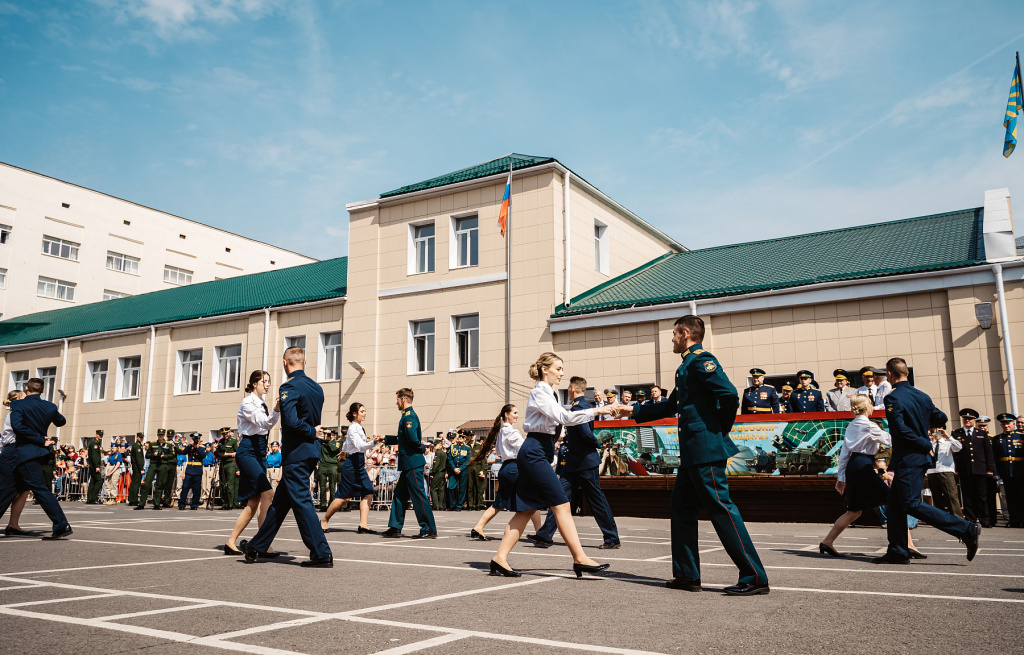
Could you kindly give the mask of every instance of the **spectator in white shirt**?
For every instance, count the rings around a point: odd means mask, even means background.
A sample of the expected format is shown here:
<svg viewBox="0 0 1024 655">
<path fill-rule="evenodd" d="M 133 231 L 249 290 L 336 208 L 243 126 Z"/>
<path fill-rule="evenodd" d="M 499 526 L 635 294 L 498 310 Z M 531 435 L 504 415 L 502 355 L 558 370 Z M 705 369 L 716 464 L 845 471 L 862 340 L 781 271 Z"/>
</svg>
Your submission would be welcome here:
<svg viewBox="0 0 1024 655">
<path fill-rule="evenodd" d="M 884 399 L 892 390 L 892 386 L 887 379 L 887 373 L 885 369 L 874 369 L 873 381 L 877 389 L 875 400 L 875 404 L 876 408 L 884 408 Z"/>
<path fill-rule="evenodd" d="M 863 385 L 857 389 L 857 395 L 867 396 L 875 409 L 883 409 L 884 407 L 878 397 L 879 388 L 875 381 L 875 369 L 869 366 L 865 366 L 861 370 Z"/>
<path fill-rule="evenodd" d="M 963 512 L 959 500 L 955 472 L 953 453 L 959 452 L 962 448 L 962 444 L 954 438 L 946 435 L 945 430 L 936 428 L 929 433 L 935 455 L 935 467 L 927 471 L 928 486 L 932 493 L 934 505 L 959 517 L 963 518 Z"/>
</svg>

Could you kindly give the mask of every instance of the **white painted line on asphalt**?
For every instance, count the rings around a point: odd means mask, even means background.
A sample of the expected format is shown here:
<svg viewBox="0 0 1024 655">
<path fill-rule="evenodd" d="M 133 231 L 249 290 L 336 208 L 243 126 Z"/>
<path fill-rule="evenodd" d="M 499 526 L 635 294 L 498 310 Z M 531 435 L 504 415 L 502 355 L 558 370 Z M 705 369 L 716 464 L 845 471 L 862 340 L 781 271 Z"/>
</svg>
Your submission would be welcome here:
<svg viewBox="0 0 1024 655">
<path fill-rule="evenodd" d="M 30 588 L 38 588 L 44 586 L 40 584 L 24 584 L 22 585 L 17 585 L 2 587 L 0 587 L 0 591 L 4 591 L 21 589 Z"/>
<path fill-rule="evenodd" d="M 101 598 L 111 598 L 121 595 L 118 593 L 103 593 L 97 594 L 82 596 L 41 600 L 16 603 L 4 605 L 0 606 L 1 607 L 13 608 L 37 605 L 85 600 Z"/>
<path fill-rule="evenodd" d="M 211 607 L 216 607 L 220 604 L 213 602 L 209 602 L 199 603 L 186 606 L 179 606 L 161 609 L 144 611 L 114 615 L 97 617 L 93 620 L 100 621 L 112 621 L 151 615 L 190 610 L 199 609 L 203 609 Z"/>
<path fill-rule="evenodd" d="M 704 554 L 724 550 L 724 546 L 717 546 L 719 547 L 714 547 L 698 551 L 698 554 Z M 664 557 L 669 558 L 672 556 L 670 555 Z"/>
<path fill-rule="evenodd" d="M 433 564 L 398 562 L 380 561 L 356 559 L 352 559 L 334 558 L 335 563 L 336 562 L 362 563 L 395 566 L 405 566 L 416 567 L 435 568 L 475 572 L 479 570 L 471 567 L 463 566 L 453 566 Z"/>
<path fill-rule="evenodd" d="M 377 651 L 374 655 L 402 655 L 415 652 L 435 646 L 463 639 L 471 635 L 468 633 L 450 633 L 421 641 L 399 646 L 381 651 Z"/>
<path fill-rule="evenodd" d="M 765 566 L 764 569 L 781 570 L 800 570 L 820 572 L 842 572 L 882 574 L 899 574 L 945 576 L 968 577 L 986 577 L 1019 579 L 1024 578 L 1024 575 L 1008 574 L 974 573 L 935 571 L 924 571 L 901 569 L 894 570 L 888 569 L 867 568 L 863 569 L 834 567 L 828 566 L 817 567 L 801 566 Z M 702 563 L 702 567 L 734 567 L 734 564 L 716 563 Z"/>
<path fill-rule="evenodd" d="M 10 576 L 19 576 L 41 574 L 48 574 L 87 570 L 118 568 L 132 566 L 138 566 L 159 565 L 177 563 L 190 562 L 213 559 L 219 559 L 225 557 L 222 555 L 209 557 L 143 562 L 132 562 L 116 564 L 102 565 L 56 569 L 49 569 L 33 571 L 25 571 L 0 573 L 0 579 Z"/>
<path fill-rule="evenodd" d="M 74 542 L 109 545 L 121 545 L 135 547 L 186 550 L 204 552 L 210 553 L 215 547 L 198 548 L 196 547 L 175 546 L 156 544 L 148 544 L 128 542 L 116 542 L 95 540 L 75 539 Z"/>
<path fill-rule="evenodd" d="M 651 558 L 643 561 L 653 562 L 666 560 L 671 558 L 672 556 L 670 553 L 669 555 L 665 555 Z"/>
<path fill-rule="evenodd" d="M 924 594 L 893 592 L 810 588 L 788 587 L 779 587 L 771 586 L 772 590 L 832 594 L 860 595 L 931 599 L 944 600 L 988 602 L 997 603 L 1024 604 L 1024 599 L 1002 598 Z M 705 585 L 709 586 L 719 586 L 717 585 Z"/>
<path fill-rule="evenodd" d="M 840 535 L 840 538 L 847 539 L 862 540 L 866 540 L 869 538 L 861 537 L 857 537 Z"/>
</svg>

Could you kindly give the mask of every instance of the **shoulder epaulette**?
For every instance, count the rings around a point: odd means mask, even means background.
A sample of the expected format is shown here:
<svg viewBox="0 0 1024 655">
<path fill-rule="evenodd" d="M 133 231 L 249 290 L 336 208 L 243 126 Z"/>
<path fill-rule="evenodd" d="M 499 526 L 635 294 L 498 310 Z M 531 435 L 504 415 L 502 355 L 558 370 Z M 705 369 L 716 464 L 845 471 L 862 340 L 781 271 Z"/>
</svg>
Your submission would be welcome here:
<svg viewBox="0 0 1024 655">
<path fill-rule="evenodd" d="M 696 355 L 707 352 L 705 349 L 699 349 L 692 351 L 691 354 Z"/>
</svg>

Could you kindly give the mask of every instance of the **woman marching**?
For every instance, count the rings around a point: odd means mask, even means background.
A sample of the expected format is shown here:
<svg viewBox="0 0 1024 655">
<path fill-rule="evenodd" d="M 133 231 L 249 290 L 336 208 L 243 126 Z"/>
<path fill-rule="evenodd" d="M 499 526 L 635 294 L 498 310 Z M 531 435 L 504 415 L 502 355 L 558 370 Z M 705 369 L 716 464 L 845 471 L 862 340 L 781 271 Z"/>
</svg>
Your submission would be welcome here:
<svg viewBox="0 0 1024 655">
<path fill-rule="evenodd" d="M 510 497 L 512 510 L 516 512 L 510 521 L 496 553 L 490 564 L 490 574 L 517 578 L 522 574 L 508 566 L 507 557 L 520 538 L 528 520 L 538 510 L 548 508 L 554 513 L 558 529 L 574 560 L 573 569 L 578 579 L 585 573 L 595 573 L 607 569 L 609 564 L 598 564 L 583 551 L 569 507 L 569 503 L 551 466 L 554 456 L 554 444 L 556 432 L 562 425 L 576 425 L 593 421 L 596 415 L 614 414 L 620 406 L 611 405 L 579 411 L 569 412 L 560 405 L 553 389 L 564 376 L 562 360 L 554 353 L 546 352 L 530 367 L 529 374 L 537 383 L 529 396 L 524 423 L 528 433 L 516 457 L 518 476 Z"/>
<path fill-rule="evenodd" d="M 340 510 L 349 499 L 359 497 L 359 523 L 357 534 L 378 534 L 378 532 L 369 528 L 367 524 L 371 502 L 374 494 L 374 488 L 365 467 L 365 453 L 375 445 L 375 440 L 368 440 L 362 427 L 367 415 L 365 406 L 361 403 L 351 403 L 346 418 L 350 423 L 342 451 L 348 455 L 340 469 L 339 482 L 334 498 L 321 521 L 321 526 L 325 533 L 329 531 L 328 524 L 331 517 Z"/>
<path fill-rule="evenodd" d="M 17 448 L 15 444 L 15 435 L 11 425 L 11 416 L 9 410 L 3 423 L 2 432 L 0 432 L 0 517 L 10 507 L 11 512 L 7 526 L 4 531 L 5 536 L 26 536 L 30 534 L 20 528 L 19 520 L 27 501 L 29 491 L 16 482 L 14 474 L 15 463 L 17 456 Z M 23 399 L 26 395 L 22 390 L 12 390 L 2 404 L 9 409 L 12 402 Z"/>
<path fill-rule="evenodd" d="M 874 407 L 867 396 L 858 395 L 851 398 L 851 410 L 854 417 L 847 427 L 838 463 L 836 490 L 843 495 L 847 506 L 847 511 L 839 517 L 825 538 L 819 545 L 819 553 L 834 557 L 846 557 L 834 549 L 834 541 L 848 526 L 861 516 L 863 509 L 886 505 L 890 488 L 875 470 L 875 455 L 882 446 L 891 446 L 891 436 L 868 418 Z M 915 549 L 908 535 L 910 557 L 922 560 L 926 557 Z"/>
<path fill-rule="evenodd" d="M 279 418 L 280 401 L 276 403 L 273 412 L 269 411 L 264 399 L 269 390 L 270 377 L 267 372 L 258 370 L 251 373 L 246 389 L 247 395 L 240 405 L 237 416 L 239 443 L 235 457 L 239 473 L 238 502 L 244 504 L 230 536 L 223 548 L 226 555 L 240 555 L 244 554 L 237 548 L 236 541 L 256 514 L 258 526 L 262 525 L 274 494 L 267 475 L 267 462 L 268 434 Z M 272 551 L 263 555 L 272 558 L 280 554 Z"/>
<path fill-rule="evenodd" d="M 511 509 L 512 503 L 511 496 L 515 491 L 515 484 L 518 477 L 516 458 L 525 438 L 513 425 L 518 419 L 518 409 L 513 403 L 503 406 L 476 456 L 470 461 L 470 467 L 485 460 L 493 446 L 501 462 L 498 478 L 495 501 L 486 509 L 477 523 L 471 531 L 470 537 L 480 541 L 491 540 L 482 533 L 484 528 L 500 511 Z M 530 516 L 536 531 L 540 529 L 542 523 L 539 511 Z"/>
</svg>

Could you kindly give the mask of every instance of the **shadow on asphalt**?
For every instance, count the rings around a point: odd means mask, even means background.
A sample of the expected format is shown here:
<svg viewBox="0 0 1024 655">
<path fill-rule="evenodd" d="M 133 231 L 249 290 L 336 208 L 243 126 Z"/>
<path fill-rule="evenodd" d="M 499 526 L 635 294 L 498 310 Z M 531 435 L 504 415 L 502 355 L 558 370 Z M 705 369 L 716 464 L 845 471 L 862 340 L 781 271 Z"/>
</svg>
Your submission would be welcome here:
<svg viewBox="0 0 1024 655">
<path fill-rule="evenodd" d="M 859 553 L 845 553 L 845 557 L 837 558 L 825 555 L 812 551 L 796 550 L 786 549 L 776 551 L 803 558 L 809 558 L 822 561 L 849 562 L 873 563 L 872 560 L 878 555 Z M 951 562 L 945 563 L 941 563 L 928 561 L 926 565 L 931 566 L 947 567 L 952 566 L 960 567 L 964 564 Z"/>
</svg>

